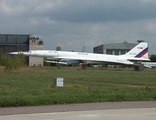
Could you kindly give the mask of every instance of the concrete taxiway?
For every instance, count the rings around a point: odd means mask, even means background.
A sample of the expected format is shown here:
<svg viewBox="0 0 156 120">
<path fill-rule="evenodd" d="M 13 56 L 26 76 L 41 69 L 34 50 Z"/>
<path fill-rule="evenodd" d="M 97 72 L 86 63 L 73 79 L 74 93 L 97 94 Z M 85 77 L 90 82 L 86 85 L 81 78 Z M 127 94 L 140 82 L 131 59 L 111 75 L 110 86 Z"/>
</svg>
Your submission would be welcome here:
<svg viewBox="0 0 156 120">
<path fill-rule="evenodd" d="M 22 107 L 20 107 L 0 108 L 0 120 L 31 120 L 29 119 L 36 120 L 80 120 L 78 119 L 85 120 L 104 120 L 102 119 L 111 120 L 155 120 L 156 118 L 156 101 L 145 101 L 143 102 L 113 102 L 91 103 L 77 104 L 57 105 L 38 106 Z"/>
<path fill-rule="evenodd" d="M 28 114 L 18 115 L 0 116 L 0 120 L 155 120 L 156 118 L 156 108 L 147 108 L 143 109 L 139 108 L 141 109 L 122 109 L 104 110 L 100 110 L 86 111 L 82 111 L 66 112 L 48 113 Z"/>
</svg>

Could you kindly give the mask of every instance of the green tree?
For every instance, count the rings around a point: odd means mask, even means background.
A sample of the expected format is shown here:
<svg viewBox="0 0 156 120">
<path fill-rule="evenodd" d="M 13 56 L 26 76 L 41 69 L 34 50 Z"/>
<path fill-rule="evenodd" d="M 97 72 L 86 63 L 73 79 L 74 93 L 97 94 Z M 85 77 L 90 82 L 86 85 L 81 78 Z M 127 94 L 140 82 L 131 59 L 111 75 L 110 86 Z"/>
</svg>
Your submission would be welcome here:
<svg viewBox="0 0 156 120">
<path fill-rule="evenodd" d="M 56 51 L 61 51 L 61 47 L 59 46 L 57 46 L 56 49 Z"/>
<path fill-rule="evenodd" d="M 18 55 L 14 55 L 14 56 L 12 59 L 11 57 L 4 54 L 2 56 L 0 62 L 1 65 L 5 66 L 6 69 L 13 70 L 18 69 L 24 66 L 25 64 L 26 66 L 26 61 L 23 55 L 24 54 L 19 53 Z"/>
<path fill-rule="evenodd" d="M 150 59 L 152 63 L 153 62 L 156 62 L 156 55 L 151 55 Z"/>
</svg>

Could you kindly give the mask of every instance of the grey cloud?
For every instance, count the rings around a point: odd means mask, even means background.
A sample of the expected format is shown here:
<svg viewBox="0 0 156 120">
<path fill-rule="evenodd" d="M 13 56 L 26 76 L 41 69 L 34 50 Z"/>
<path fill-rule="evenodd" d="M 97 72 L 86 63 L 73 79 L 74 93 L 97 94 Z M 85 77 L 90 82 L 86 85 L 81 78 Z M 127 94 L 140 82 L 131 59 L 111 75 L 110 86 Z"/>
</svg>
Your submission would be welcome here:
<svg viewBox="0 0 156 120">
<path fill-rule="evenodd" d="M 46 17 L 49 16 L 51 20 L 59 21 L 76 22 L 80 23 L 84 22 L 101 23 L 111 21 L 123 21 L 140 20 L 156 18 L 155 12 L 156 10 L 156 3 L 155 1 L 143 2 L 146 0 L 132 0 L 128 1 L 122 0 L 56 0 L 58 1 L 52 0 L 44 0 L 46 1 L 37 0 L 27 1 L 23 0 L 19 1 L 19 0 L 10 1 L 6 0 L 2 0 L 1 5 L 2 3 L 7 6 L 6 7 L 10 8 L 10 12 L 5 12 L 1 10 L 1 16 L 3 13 L 3 17 L 7 16 L 14 17 L 12 16 L 18 17 L 19 15 L 22 17 L 32 16 L 37 17 L 42 16 Z M 48 4 L 53 4 L 49 8 Z"/>
<path fill-rule="evenodd" d="M 3 34 L 33 34 L 39 36 L 44 42 L 44 49 L 54 49 L 58 45 L 62 45 L 62 50 L 68 50 L 81 51 L 82 47 L 86 46 L 86 52 L 92 52 L 93 47 L 100 44 L 111 43 L 117 43 L 125 41 L 132 42 L 136 42 L 137 39 L 141 39 L 141 37 L 145 40 L 150 44 L 150 53 L 155 53 L 155 42 L 156 36 L 155 31 L 156 31 L 155 27 L 150 28 L 156 23 L 156 17 L 155 13 L 156 9 L 156 0 L 43 0 L 30 0 L 32 1 L 24 0 L 13 0 L 15 1 L 7 0 L 0 0 L 0 13 L 1 17 L 0 22 L 0 33 Z M 5 2 L 6 6 L 2 6 L 1 1 Z"/>
<path fill-rule="evenodd" d="M 134 0 L 128 1 L 127 0 L 125 4 L 124 2 L 126 1 L 121 0 L 114 1 L 110 0 L 111 2 L 100 0 L 94 1 L 86 0 L 84 1 L 81 0 L 77 1 L 71 1 L 67 3 L 67 5 L 61 8 L 56 9 L 50 13 L 49 14 L 50 18 L 54 20 L 64 21 L 73 22 L 98 22 L 117 21 L 127 21 L 145 19 L 151 19 L 156 17 L 155 12 L 156 10 L 155 3 L 149 2 L 145 4 L 144 2 L 137 0 L 139 1 Z"/>
</svg>

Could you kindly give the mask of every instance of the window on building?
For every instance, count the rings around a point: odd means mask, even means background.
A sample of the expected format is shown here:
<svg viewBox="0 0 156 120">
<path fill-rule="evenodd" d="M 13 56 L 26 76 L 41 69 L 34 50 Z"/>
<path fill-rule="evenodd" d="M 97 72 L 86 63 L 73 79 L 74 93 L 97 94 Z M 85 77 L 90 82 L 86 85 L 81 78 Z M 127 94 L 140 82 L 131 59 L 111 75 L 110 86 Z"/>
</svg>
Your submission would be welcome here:
<svg viewBox="0 0 156 120">
<path fill-rule="evenodd" d="M 115 50 L 115 55 L 119 55 L 119 50 Z"/>
<path fill-rule="evenodd" d="M 127 52 L 125 50 L 121 50 L 121 55 L 125 54 Z"/>
<path fill-rule="evenodd" d="M 107 50 L 106 54 L 108 54 L 112 55 L 113 54 L 113 50 Z"/>
</svg>

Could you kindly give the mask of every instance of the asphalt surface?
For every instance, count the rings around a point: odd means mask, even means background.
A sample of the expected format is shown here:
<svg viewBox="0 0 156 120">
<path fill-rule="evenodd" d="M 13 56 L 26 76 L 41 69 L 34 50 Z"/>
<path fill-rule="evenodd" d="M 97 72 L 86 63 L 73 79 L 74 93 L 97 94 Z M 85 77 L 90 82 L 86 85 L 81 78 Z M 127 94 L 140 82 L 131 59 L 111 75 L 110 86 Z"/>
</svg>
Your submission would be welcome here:
<svg viewBox="0 0 156 120">
<path fill-rule="evenodd" d="M 33 114 L 38 113 L 36 114 L 43 113 L 41 114 L 48 113 L 68 112 L 79 111 L 85 111 L 108 110 L 114 110 L 118 109 L 122 110 L 126 109 L 140 109 L 156 108 L 156 101 L 136 101 L 132 102 L 109 102 L 91 103 L 74 104 L 70 104 L 54 105 L 36 106 L 17 107 L 8 107 L 0 108 L 0 116 L 14 115 L 25 114 Z"/>
<path fill-rule="evenodd" d="M 156 118 L 156 108 L 143 108 L 145 109 L 140 108 L 138 109 L 120 109 L 100 110 L 84 111 L 80 111 L 64 112 L 46 113 L 29 114 L 25 114 L 13 115 L 0 116 L 0 120 L 155 120 Z"/>
</svg>

